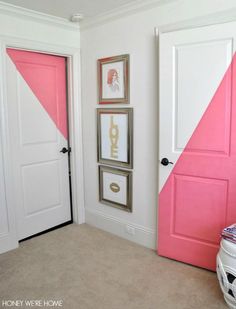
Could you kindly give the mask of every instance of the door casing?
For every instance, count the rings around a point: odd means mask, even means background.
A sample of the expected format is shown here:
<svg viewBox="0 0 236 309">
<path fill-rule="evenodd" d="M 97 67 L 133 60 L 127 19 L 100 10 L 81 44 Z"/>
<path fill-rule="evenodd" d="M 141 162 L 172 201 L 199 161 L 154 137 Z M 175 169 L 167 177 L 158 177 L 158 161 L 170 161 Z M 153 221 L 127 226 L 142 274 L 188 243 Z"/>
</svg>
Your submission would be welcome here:
<svg viewBox="0 0 236 309">
<path fill-rule="evenodd" d="M 6 58 L 7 56 L 6 49 L 11 48 L 60 56 L 67 58 L 67 75 L 68 115 L 69 143 L 72 150 L 70 159 L 71 177 L 72 204 L 73 218 L 74 222 L 78 224 L 85 223 L 84 196 L 83 169 L 83 156 L 82 133 L 82 118 L 80 82 L 80 50 L 75 48 L 69 48 L 62 46 L 43 44 L 33 41 L 19 39 L 0 37 L 1 47 L 0 66 L 5 77 L 6 75 Z M 11 244 L 7 250 L 13 249 L 18 246 L 16 223 L 16 213 L 14 205 L 16 205 L 16 201 L 12 192 L 11 184 L 13 183 L 13 175 L 11 167 L 10 138 L 8 123 L 8 113 L 7 106 L 6 83 L 4 77 L 0 82 L 0 90 L 1 98 L 0 107 L 2 111 L 0 118 L 0 122 L 2 129 L 2 140 L 4 171 L 4 176 L 6 195 L 6 200 L 8 215 L 8 219 L 9 233 L 11 240 L 8 240 Z"/>
</svg>

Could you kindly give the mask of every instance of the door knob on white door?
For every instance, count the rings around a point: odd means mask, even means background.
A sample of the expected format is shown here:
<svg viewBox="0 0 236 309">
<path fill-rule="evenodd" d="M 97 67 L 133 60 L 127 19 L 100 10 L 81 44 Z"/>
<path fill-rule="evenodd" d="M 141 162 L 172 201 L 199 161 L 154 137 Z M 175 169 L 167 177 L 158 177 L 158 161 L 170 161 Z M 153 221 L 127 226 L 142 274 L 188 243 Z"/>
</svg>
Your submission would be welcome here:
<svg viewBox="0 0 236 309">
<path fill-rule="evenodd" d="M 64 153 L 68 153 L 66 152 L 70 153 L 71 151 L 70 146 L 68 150 L 66 147 L 63 147 L 60 152 Z"/>
</svg>

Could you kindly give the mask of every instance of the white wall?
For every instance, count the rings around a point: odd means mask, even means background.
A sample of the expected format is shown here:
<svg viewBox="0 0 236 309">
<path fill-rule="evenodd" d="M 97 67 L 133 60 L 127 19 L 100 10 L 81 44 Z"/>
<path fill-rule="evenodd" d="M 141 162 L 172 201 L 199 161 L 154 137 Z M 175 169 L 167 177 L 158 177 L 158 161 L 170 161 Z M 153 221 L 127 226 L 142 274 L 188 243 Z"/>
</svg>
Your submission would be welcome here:
<svg viewBox="0 0 236 309">
<path fill-rule="evenodd" d="M 80 38 L 79 27 L 71 23 L 58 18 L 51 18 L 43 15 L 39 13 L 33 12 L 30 14 L 23 9 L 15 10 L 0 2 L 0 35 L 2 38 L 6 37 L 10 37 L 14 38 L 16 42 L 19 38 L 27 40 L 31 40 L 36 42 L 43 43 L 45 47 L 48 44 L 56 44 L 56 45 L 79 48 L 80 46 Z"/>
<path fill-rule="evenodd" d="M 21 48 L 41 50 L 46 52 L 61 51 L 65 54 L 70 51 L 76 52 L 80 46 L 80 35 L 79 28 L 61 20 L 39 15 L 36 13 L 29 14 L 23 10 L 15 10 L 0 2 L 0 218 L 0 253 L 14 248 L 18 246 L 17 236 L 15 211 L 17 206 L 17 201 L 14 200 L 13 182 L 12 179 L 15 176 L 11 174 L 10 166 L 11 168 L 9 145 L 9 134 L 7 122 L 7 103 L 5 77 L 5 62 L 6 54 L 5 47 L 12 46 Z"/>
<path fill-rule="evenodd" d="M 155 248 L 156 236 L 158 177 L 158 96 L 157 87 L 158 83 L 157 52 L 155 41 L 154 28 L 163 25 L 175 23 L 186 20 L 231 9 L 236 7 L 235 0 L 181 0 L 173 3 L 140 12 L 102 23 L 90 28 L 84 28 L 81 33 L 82 60 L 83 133 L 85 166 L 85 194 L 86 222 L 149 247 Z M 126 53 L 130 55 L 130 107 L 134 107 L 134 158 L 133 181 L 133 213 L 129 213 L 98 203 L 98 174 L 96 134 L 96 108 L 105 106 L 97 105 L 97 70 L 96 63 L 97 59 Z M 125 226 L 128 224 L 134 227 L 136 234 L 132 236 L 125 232 Z M 121 107 L 125 105 L 117 105 L 113 107 Z"/>
</svg>

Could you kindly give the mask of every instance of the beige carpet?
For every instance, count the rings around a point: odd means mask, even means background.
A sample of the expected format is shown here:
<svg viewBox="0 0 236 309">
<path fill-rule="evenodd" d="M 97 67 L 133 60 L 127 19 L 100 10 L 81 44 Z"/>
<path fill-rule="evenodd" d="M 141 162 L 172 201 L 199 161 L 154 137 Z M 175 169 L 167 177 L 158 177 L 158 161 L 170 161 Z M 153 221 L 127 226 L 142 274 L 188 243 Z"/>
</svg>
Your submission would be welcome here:
<svg viewBox="0 0 236 309">
<path fill-rule="evenodd" d="M 211 272 L 166 259 L 157 256 L 155 252 L 86 225 L 71 225 L 21 243 L 19 249 L 0 255 L 0 294 L 1 306 L 5 308 L 1 300 L 40 300 L 42 305 L 49 305 L 49 300 L 63 300 L 63 306 L 59 308 L 72 309 L 214 309 L 227 308 L 218 285 L 216 274 Z M 20 307 L 7 307 L 10 308 L 28 308 L 25 303 Z M 34 306 L 30 308 L 41 308 L 38 306 Z"/>
</svg>

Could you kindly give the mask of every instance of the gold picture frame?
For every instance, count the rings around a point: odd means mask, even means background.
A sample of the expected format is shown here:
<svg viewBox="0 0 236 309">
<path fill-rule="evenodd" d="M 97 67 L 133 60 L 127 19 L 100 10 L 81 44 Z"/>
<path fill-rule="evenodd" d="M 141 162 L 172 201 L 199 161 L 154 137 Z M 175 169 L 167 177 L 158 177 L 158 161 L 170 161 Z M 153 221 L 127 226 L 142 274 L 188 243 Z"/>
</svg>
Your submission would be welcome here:
<svg viewBox="0 0 236 309">
<path fill-rule="evenodd" d="M 98 71 L 98 94 L 99 104 L 129 104 L 129 54 L 124 54 L 126 55 L 121 55 L 102 59 L 98 59 L 97 63 Z"/>
<path fill-rule="evenodd" d="M 116 108 L 112 109 L 104 108 L 97 108 L 97 159 L 99 163 L 116 166 L 129 168 L 133 168 L 133 108 Z"/>
<path fill-rule="evenodd" d="M 128 171 L 101 165 L 99 167 L 99 201 L 104 204 L 120 209 L 124 210 L 128 212 L 132 212 L 132 171 Z"/>
</svg>

